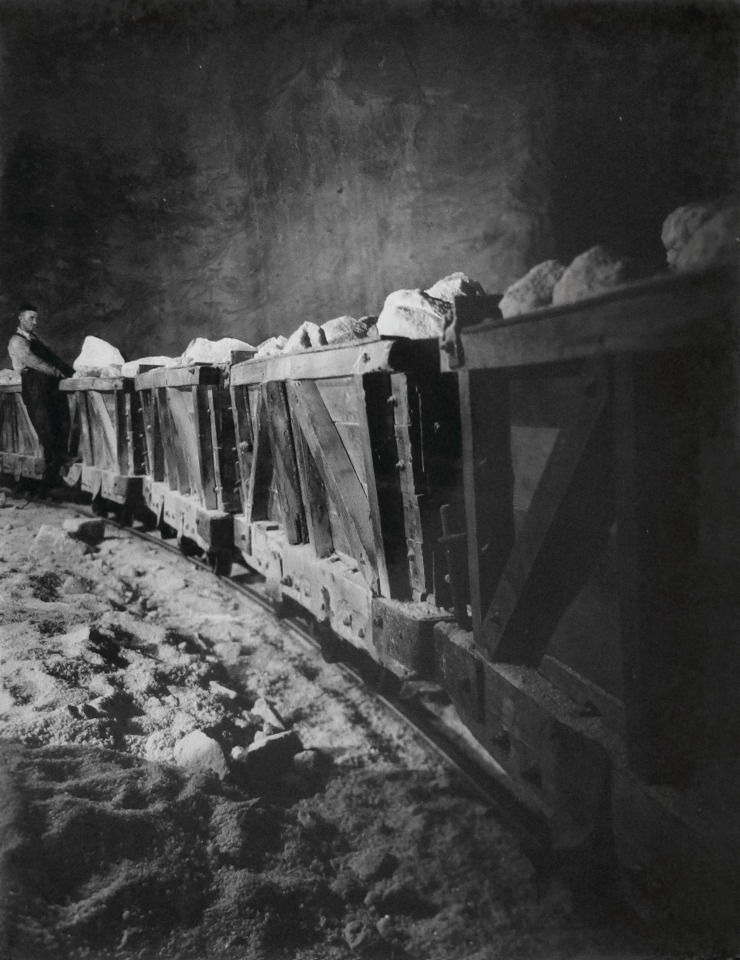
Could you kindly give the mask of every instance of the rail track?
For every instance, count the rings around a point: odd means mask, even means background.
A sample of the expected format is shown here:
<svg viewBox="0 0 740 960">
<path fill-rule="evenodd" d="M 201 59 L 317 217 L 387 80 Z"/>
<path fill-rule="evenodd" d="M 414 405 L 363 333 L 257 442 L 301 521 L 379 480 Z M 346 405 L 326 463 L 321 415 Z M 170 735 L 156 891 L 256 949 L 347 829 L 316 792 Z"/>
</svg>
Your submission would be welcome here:
<svg viewBox="0 0 740 960">
<path fill-rule="evenodd" d="M 538 861 L 547 855 L 549 848 L 549 833 L 545 821 L 517 795 L 516 785 L 485 751 L 479 747 L 456 716 L 447 695 L 438 685 L 425 682 L 403 682 L 368 656 L 341 639 L 318 631 L 317 626 L 301 608 L 289 601 L 277 601 L 271 598 L 265 584 L 243 565 L 237 564 L 229 576 L 217 575 L 221 583 L 279 619 L 282 626 L 313 655 L 331 663 L 352 683 L 359 686 L 388 712 L 411 728 L 430 750 L 455 770 L 466 785 L 502 822 L 518 836 L 524 849 Z M 178 556 L 203 572 L 215 575 L 210 562 L 181 548 L 174 539 L 163 536 L 161 530 L 154 531 L 122 521 L 113 514 L 81 504 L 47 499 L 46 505 L 89 519 L 100 517 L 116 529 Z"/>
</svg>

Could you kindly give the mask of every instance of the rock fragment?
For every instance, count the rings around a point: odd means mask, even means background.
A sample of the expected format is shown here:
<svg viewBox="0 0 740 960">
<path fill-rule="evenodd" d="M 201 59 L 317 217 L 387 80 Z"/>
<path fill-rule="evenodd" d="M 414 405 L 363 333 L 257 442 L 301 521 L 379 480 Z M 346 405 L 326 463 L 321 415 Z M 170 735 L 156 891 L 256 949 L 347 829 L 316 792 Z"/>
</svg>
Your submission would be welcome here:
<svg viewBox="0 0 740 960">
<path fill-rule="evenodd" d="M 727 263 L 737 262 L 740 255 L 740 204 L 719 209 L 719 204 L 709 205 L 693 205 L 679 209 L 669 216 L 664 225 L 662 235 L 667 254 L 667 260 L 670 267 L 677 272 L 703 269 Z"/>
<path fill-rule="evenodd" d="M 324 330 L 316 324 L 306 320 L 296 331 L 294 331 L 287 340 L 283 348 L 283 353 L 288 354 L 301 351 L 314 349 L 327 345 L 327 339 Z"/>
<path fill-rule="evenodd" d="M 73 366 L 76 377 L 96 376 L 119 376 L 125 360 L 119 350 L 108 342 L 94 336 L 86 336 L 80 353 L 75 360 Z"/>
<path fill-rule="evenodd" d="M 370 330 L 375 324 L 377 318 L 371 317 L 365 317 L 358 319 L 348 316 L 341 316 L 328 321 L 321 325 L 327 344 L 347 343 L 367 338 Z"/>
<path fill-rule="evenodd" d="M 52 555 L 56 557 L 61 557 L 74 563 L 79 561 L 89 550 L 89 546 L 68 536 L 66 532 L 58 526 L 42 525 L 39 529 L 32 546 L 31 551 L 32 556 L 37 559 Z"/>
<path fill-rule="evenodd" d="M 285 731 L 256 739 L 247 748 L 241 759 L 250 773 L 261 775 L 285 769 L 289 766 L 293 757 L 303 749 L 299 736 L 295 731 Z"/>
<path fill-rule="evenodd" d="M 198 363 L 215 364 L 224 364 L 232 362 L 232 353 L 249 354 L 249 357 L 243 356 L 239 359 L 247 359 L 255 353 L 255 348 L 248 343 L 236 338 L 227 337 L 216 340 L 210 340 L 206 338 L 199 337 L 192 340 L 177 362 L 183 365 L 190 365 Z"/>
<path fill-rule="evenodd" d="M 282 353 L 288 340 L 283 336 L 271 337 L 260 344 L 257 349 L 254 359 L 263 359 L 271 356 L 275 356 Z"/>
<path fill-rule="evenodd" d="M 606 247 L 597 245 L 576 257 L 564 272 L 554 287 L 552 301 L 554 305 L 573 303 L 609 291 L 622 284 L 638 278 L 641 272 L 633 260 L 615 257 Z"/>
<path fill-rule="evenodd" d="M 349 866 L 360 880 L 366 883 L 370 883 L 392 876 L 399 864 L 398 858 L 387 850 L 377 849 L 370 849 L 357 854 L 350 862 Z"/>
<path fill-rule="evenodd" d="M 178 741 L 174 748 L 174 757 L 177 764 L 195 772 L 203 773 L 212 772 L 221 778 L 225 777 L 228 772 L 228 767 L 221 748 L 217 741 L 210 737 L 200 730 L 194 730 Z"/>
<path fill-rule="evenodd" d="M 272 728 L 276 732 L 285 731 L 285 725 L 282 719 L 278 713 L 264 697 L 259 697 L 250 710 L 251 717 L 257 719 Z"/>
<path fill-rule="evenodd" d="M 507 288 L 502 299 L 499 304 L 499 308 L 503 317 L 509 317 L 528 313 L 533 310 L 547 306 L 552 303 L 554 288 L 566 270 L 565 266 L 556 260 L 547 260 L 537 265 L 521 278 Z"/>
<path fill-rule="evenodd" d="M 398 290 L 387 296 L 382 310 L 377 322 L 378 335 L 389 337 L 402 337 L 410 339 L 422 339 L 439 338 L 446 325 L 446 321 L 452 317 L 452 306 L 448 301 L 432 297 L 428 293 L 418 290 Z"/>
<path fill-rule="evenodd" d="M 67 535 L 74 538 L 94 546 L 101 542 L 105 537 L 105 521 L 101 519 L 70 518 L 63 521 L 62 528 Z"/>
<path fill-rule="evenodd" d="M 373 947 L 376 943 L 378 938 L 376 930 L 369 924 L 361 920 L 352 920 L 344 927 L 344 936 L 347 943 L 352 950 L 358 952 L 363 952 Z"/>
<path fill-rule="evenodd" d="M 472 279 L 462 272 L 458 271 L 439 280 L 425 291 L 429 296 L 452 303 L 455 297 L 466 296 L 476 296 L 485 295 L 485 290 L 479 282 Z"/>
</svg>

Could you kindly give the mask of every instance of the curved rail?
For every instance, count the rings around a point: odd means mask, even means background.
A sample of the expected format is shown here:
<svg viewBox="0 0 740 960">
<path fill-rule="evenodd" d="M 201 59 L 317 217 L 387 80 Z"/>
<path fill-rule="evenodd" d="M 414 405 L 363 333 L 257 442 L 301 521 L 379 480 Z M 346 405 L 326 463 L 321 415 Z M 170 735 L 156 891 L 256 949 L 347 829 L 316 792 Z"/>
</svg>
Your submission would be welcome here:
<svg viewBox="0 0 740 960">
<path fill-rule="evenodd" d="M 268 596 L 263 584 L 240 582 L 238 578 L 248 572 L 248 567 L 241 567 L 239 572 L 219 577 L 222 583 L 273 615 L 314 655 L 318 653 L 326 660 L 334 664 L 347 680 L 359 686 L 395 717 L 411 727 L 430 750 L 454 768 L 465 783 L 505 824 L 517 834 L 528 852 L 543 855 L 549 848 L 549 833 L 545 821 L 517 795 L 515 785 L 465 730 L 462 724 L 453 725 L 439 708 L 440 700 L 448 700 L 443 690 L 435 684 L 404 683 L 369 657 L 333 635 L 329 644 L 317 632 L 308 614 L 296 606 L 276 602 Z M 104 516 L 105 522 L 122 531 L 181 557 L 204 572 L 213 573 L 213 565 L 184 551 L 175 543 L 163 538 L 159 533 L 129 525 L 109 516 Z M 66 502 L 44 501 L 46 505 L 91 519 L 101 514 L 83 505 Z"/>
</svg>

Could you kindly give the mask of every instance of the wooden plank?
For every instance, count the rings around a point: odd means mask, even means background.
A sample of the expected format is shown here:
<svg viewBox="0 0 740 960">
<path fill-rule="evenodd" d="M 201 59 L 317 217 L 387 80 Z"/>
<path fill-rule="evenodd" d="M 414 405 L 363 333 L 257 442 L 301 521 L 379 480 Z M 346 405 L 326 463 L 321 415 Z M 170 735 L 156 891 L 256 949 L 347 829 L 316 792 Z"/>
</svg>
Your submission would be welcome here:
<svg viewBox="0 0 740 960">
<path fill-rule="evenodd" d="M 358 419 L 358 440 L 361 444 L 362 458 L 362 474 L 358 471 L 358 477 L 362 483 L 362 475 L 367 479 L 363 486 L 367 497 L 380 594 L 387 597 L 391 594 L 390 585 L 386 562 L 380 515 L 379 501 L 375 478 L 374 462 L 365 389 L 365 377 L 359 375 L 353 378 L 353 392 L 355 399 L 355 407 Z"/>
<path fill-rule="evenodd" d="M 82 456 L 82 462 L 90 467 L 94 465 L 94 457 L 92 445 L 92 440 L 86 393 L 78 393 L 78 409 L 80 421 L 80 444 Z"/>
<path fill-rule="evenodd" d="M 276 472 L 277 490 L 281 505 L 283 526 L 288 543 L 294 544 L 307 542 L 308 534 L 295 451 L 291 419 L 285 385 L 279 382 L 271 382 L 262 384 L 263 401 L 269 413 L 268 424 L 274 467 Z"/>
<path fill-rule="evenodd" d="M 323 481 L 303 435 L 295 420 L 292 420 L 297 461 L 304 498 L 309 541 L 316 557 L 321 558 L 331 555 L 334 549 L 329 512 L 329 501 Z"/>
<path fill-rule="evenodd" d="M 92 391 L 109 393 L 119 391 L 133 392 L 135 388 L 134 378 L 125 377 L 75 377 L 61 380 L 59 384 L 59 389 L 65 392 Z"/>
<path fill-rule="evenodd" d="M 620 609 L 625 707 L 630 757 L 635 770 L 647 781 L 682 783 L 689 775 L 698 754 L 703 751 L 701 695 L 701 625 L 696 621 L 700 607 L 695 589 L 699 548 L 699 495 L 701 423 L 697 373 L 702 362 L 702 353 L 695 351 L 619 358 L 616 365 L 617 545 L 620 575 Z"/>
<path fill-rule="evenodd" d="M 110 410 L 102 395 L 94 391 L 87 392 L 88 411 L 91 421 L 92 442 L 95 461 L 95 465 L 103 469 L 112 470 L 117 468 L 117 443 L 115 430 L 111 419 Z"/>
<path fill-rule="evenodd" d="M 269 411 L 266 407 L 260 387 L 249 393 L 250 409 L 252 416 L 253 447 L 248 495 L 244 510 L 247 526 L 257 521 L 265 521 L 270 519 L 269 507 L 270 493 L 273 476 L 273 464 L 269 428 Z"/>
<path fill-rule="evenodd" d="M 185 391 L 177 387 L 168 387 L 166 393 L 168 408 L 174 429 L 172 437 L 178 468 L 179 490 L 182 494 L 194 494 L 205 507 L 206 494 L 201 471 L 199 448 L 192 408 L 192 399 Z"/>
<path fill-rule="evenodd" d="M 133 473 L 132 454 L 129 440 L 130 436 L 130 406 L 127 411 L 127 399 L 131 399 L 122 391 L 115 391 L 114 396 L 115 405 L 114 410 L 114 429 L 117 442 L 116 453 L 117 468 L 120 475 L 129 475 Z"/>
<path fill-rule="evenodd" d="M 126 426 L 130 460 L 130 467 L 132 475 L 143 475 L 146 471 L 145 446 L 145 429 L 140 398 L 137 393 L 126 392 L 125 396 Z"/>
<path fill-rule="evenodd" d="M 138 395 L 140 399 L 144 428 L 146 448 L 146 471 L 154 482 L 161 482 L 165 480 L 165 465 L 164 452 L 161 435 L 156 396 L 154 390 L 142 390 Z"/>
<path fill-rule="evenodd" d="M 156 408 L 159 426 L 159 436 L 161 440 L 164 455 L 165 479 L 171 490 L 181 489 L 181 485 L 187 482 L 186 470 L 182 481 L 179 475 L 179 469 L 175 428 L 169 408 L 166 388 L 162 387 L 153 391 L 156 398 Z M 189 493 L 189 488 L 183 492 Z"/>
<path fill-rule="evenodd" d="M 401 600 L 411 599 L 411 593 L 404 523 L 404 510 L 397 465 L 399 459 L 394 430 L 393 398 L 390 374 L 380 373 L 363 376 L 364 408 L 366 415 L 371 454 L 371 467 L 367 471 L 372 474 L 378 506 L 378 514 L 383 546 L 383 553 L 389 585 L 389 596 Z"/>
<path fill-rule="evenodd" d="M 352 547 L 352 554 L 367 581 L 373 589 L 379 590 L 378 560 L 368 500 L 318 391 L 315 382 L 306 380 L 286 383 L 292 413 L 307 443 L 328 493 L 340 515 L 344 532 Z"/>
<path fill-rule="evenodd" d="M 468 547 L 468 560 L 473 631 L 477 642 L 482 644 L 482 620 L 492 598 L 514 542 L 513 481 L 510 442 L 510 415 L 506 374 L 467 370 L 460 373 L 459 378 L 463 463 L 463 478 Z"/>
<path fill-rule="evenodd" d="M 535 311 L 528 315 L 466 327 L 466 322 L 475 319 L 476 298 L 455 298 L 457 331 L 463 357 L 458 360 L 469 370 L 498 368 L 555 362 L 608 354 L 667 350 L 699 343 L 707 345 L 721 340 L 737 301 L 737 279 L 731 270 L 712 270 L 662 277 L 626 285 L 615 291 L 577 303 Z M 453 369 L 454 354 L 443 354 L 442 369 Z"/>
<path fill-rule="evenodd" d="M 391 379 L 394 404 L 394 434 L 397 442 L 399 480 L 404 508 L 404 523 L 409 571 L 409 578 L 413 598 L 419 600 L 431 592 L 431 586 L 427 589 L 427 576 L 424 537 L 422 525 L 420 501 L 417 491 L 423 490 L 423 467 L 420 462 L 419 421 L 418 397 L 406 374 L 392 374 Z M 412 414 L 412 403 L 416 409 Z M 413 399 L 409 393 L 414 393 Z"/>
<path fill-rule="evenodd" d="M 208 509 L 216 509 L 220 507 L 219 500 L 220 477 L 217 473 L 218 467 L 218 433 L 217 426 L 212 416 L 212 402 L 209 391 L 211 387 L 192 386 L 191 393 L 194 416 L 194 422 L 191 427 L 195 432 L 197 463 L 196 469 L 199 495 L 202 505 Z"/>
<path fill-rule="evenodd" d="M 230 393 L 235 433 L 235 444 L 239 476 L 242 509 L 246 510 L 249 493 L 253 449 L 252 416 L 249 405 L 249 393 L 247 388 L 243 386 L 238 387 L 230 383 Z"/>
<path fill-rule="evenodd" d="M 606 541 L 614 516 L 611 439 L 604 413 L 608 390 L 606 370 L 590 369 L 584 376 L 579 404 L 572 422 L 560 431 L 535 493 L 523 527 L 513 547 L 481 629 L 481 640 L 484 648 L 494 660 L 532 665 L 539 663 L 560 617 L 581 588 Z"/>
<path fill-rule="evenodd" d="M 320 379 L 388 372 L 415 368 L 422 364 L 432 363 L 438 365 L 439 348 L 436 340 L 418 341 L 379 339 L 363 341 L 349 345 L 335 345 L 316 350 L 258 360 L 252 360 L 232 366 L 229 374 L 231 383 L 235 385 L 260 383 L 270 380 Z"/>
<path fill-rule="evenodd" d="M 234 513 L 240 509 L 242 503 L 240 491 L 239 469 L 236 445 L 236 436 L 233 410 L 230 401 L 228 389 L 225 385 L 208 387 L 211 406 L 210 410 L 213 429 L 218 439 L 218 444 L 214 446 L 214 463 L 218 476 L 218 485 L 219 509 Z"/>
<path fill-rule="evenodd" d="M 188 388 L 195 385 L 219 384 L 223 382 L 224 373 L 220 368 L 209 365 L 193 365 L 193 366 L 158 368 L 137 375 L 135 379 L 136 390 L 168 387 L 173 388 Z"/>
</svg>

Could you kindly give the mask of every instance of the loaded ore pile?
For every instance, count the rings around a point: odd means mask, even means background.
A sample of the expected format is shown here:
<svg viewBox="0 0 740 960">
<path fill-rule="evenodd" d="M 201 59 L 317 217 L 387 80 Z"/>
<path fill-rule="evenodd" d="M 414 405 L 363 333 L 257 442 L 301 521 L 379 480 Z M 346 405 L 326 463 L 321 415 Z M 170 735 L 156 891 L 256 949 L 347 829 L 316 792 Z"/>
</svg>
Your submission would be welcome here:
<svg viewBox="0 0 740 960">
<path fill-rule="evenodd" d="M 575 908 L 581 901 L 557 872 L 527 859 L 518 842 L 437 758 L 361 690 L 285 633 L 276 619 L 184 561 L 95 520 L 80 520 L 64 509 L 2 495 L 0 567 L 0 719 L 2 726 L 0 773 L 0 954 L 9 960 L 137 958 L 419 958 L 613 958 L 651 955 L 622 922 L 604 915 L 588 920 Z"/>
</svg>

